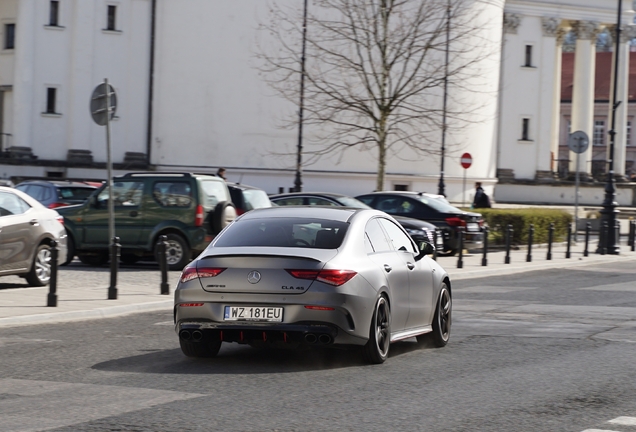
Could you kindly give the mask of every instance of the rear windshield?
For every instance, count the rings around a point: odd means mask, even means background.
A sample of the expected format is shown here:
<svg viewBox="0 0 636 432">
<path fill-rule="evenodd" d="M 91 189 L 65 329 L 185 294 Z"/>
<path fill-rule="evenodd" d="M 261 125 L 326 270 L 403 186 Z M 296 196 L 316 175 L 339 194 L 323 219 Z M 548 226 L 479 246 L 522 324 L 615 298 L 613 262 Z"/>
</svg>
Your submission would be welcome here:
<svg viewBox="0 0 636 432">
<path fill-rule="evenodd" d="M 339 197 L 338 196 L 337 201 L 343 205 L 348 207 L 364 209 L 371 209 L 371 207 L 355 198 L 348 197 L 344 196 L 345 197 Z"/>
<path fill-rule="evenodd" d="M 460 213 L 463 211 L 449 204 L 445 199 L 433 198 L 425 196 L 418 196 L 416 199 L 436 210 L 443 213 Z"/>
<path fill-rule="evenodd" d="M 348 226 L 348 223 L 321 219 L 297 218 L 273 218 L 271 219 L 262 219 L 240 220 L 235 222 L 228 227 L 226 231 L 215 240 L 214 247 L 252 247 L 256 246 L 293 248 L 298 247 L 324 249 L 336 249 L 341 245 Z"/>
<path fill-rule="evenodd" d="M 267 194 L 262 190 L 253 189 L 243 190 L 243 194 L 245 199 L 245 206 L 247 210 L 250 210 L 260 208 L 271 207 L 272 205 Z"/>
<path fill-rule="evenodd" d="M 92 188 L 78 187 L 58 187 L 58 199 L 69 200 L 84 201 L 96 190 Z"/>
</svg>

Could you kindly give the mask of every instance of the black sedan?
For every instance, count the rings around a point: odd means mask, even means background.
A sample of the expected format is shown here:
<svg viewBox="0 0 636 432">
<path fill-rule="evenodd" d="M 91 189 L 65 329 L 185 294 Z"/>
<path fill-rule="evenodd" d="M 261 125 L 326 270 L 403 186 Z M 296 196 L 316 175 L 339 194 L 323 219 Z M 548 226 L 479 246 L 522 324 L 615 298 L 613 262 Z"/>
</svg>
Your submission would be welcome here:
<svg viewBox="0 0 636 432">
<path fill-rule="evenodd" d="M 322 192 L 298 192 L 294 193 L 278 194 L 270 197 L 271 202 L 279 206 L 288 206 L 292 205 L 303 206 L 343 206 L 353 208 L 366 209 L 370 209 L 371 207 L 357 199 L 342 194 Z M 441 231 L 435 239 L 436 228 L 433 224 L 420 220 L 402 216 L 394 216 L 394 219 L 398 221 L 407 232 L 416 242 L 425 241 L 435 245 L 438 250 L 443 250 L 444 246 L 444 239 Z"/>
<path fill-rule="evenodd" d="M 473 249 L 482 245 L 483 235 L 481 228 L 483 221 L 481 214 L 463 211 L 451 205 L 445 201 L 420 192 L 401 192 L 387 191 L 367 194 L 355 197 L 359 200 L 370 206 L 393 216 L 404 216 L 429 222 L 435 225 L 442 230 L 444 237 L 444 253 L 455 254 L 459 248 L 459 233 L 461 229 L 465 232 L 464 245 L 467 249 Z"/>
</svg>

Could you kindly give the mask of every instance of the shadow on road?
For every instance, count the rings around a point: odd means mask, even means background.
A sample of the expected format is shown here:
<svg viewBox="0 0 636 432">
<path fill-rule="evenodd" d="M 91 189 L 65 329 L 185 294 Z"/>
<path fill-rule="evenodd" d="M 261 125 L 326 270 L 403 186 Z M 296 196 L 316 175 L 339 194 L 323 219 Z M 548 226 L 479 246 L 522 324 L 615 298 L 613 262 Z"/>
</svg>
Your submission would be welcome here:
<svg viewBox="0 0 636 432">
<path fill-rule="evenodd" d="M 210 359 L 199 359 L 185 357 L 179 349 L 161 350 L 150 353 L 108 361 L 96 364 L 91 368 L 103 371 L 142 373 L 204 375 L 227 374 L 257 374 L 290 373 L 364 366 L 372 367 L 362 359 L 361 349 L 309 349 L 299 350 L 277 349 L 260 349 L 233 344 L 224 344 L 218 356 Z M 391 345 L 390 359 L 423 348 L 415 343 L 401 342 Z"/>
</svg>

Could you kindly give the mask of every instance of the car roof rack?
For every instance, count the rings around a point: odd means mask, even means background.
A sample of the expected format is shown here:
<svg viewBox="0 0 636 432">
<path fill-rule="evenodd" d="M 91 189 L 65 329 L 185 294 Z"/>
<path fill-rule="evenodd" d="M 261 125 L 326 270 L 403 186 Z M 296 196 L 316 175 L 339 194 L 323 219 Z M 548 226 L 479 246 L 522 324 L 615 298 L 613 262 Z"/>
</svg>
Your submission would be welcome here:
<svg viewBox="0 0 636 432">
<path fill-rule="evenodd" d="M 160 176 L 173 176 L 188 177 L 188 178 L 193 176 L 192 173 L 180 172 L 135 172 L 131 173 L 127 173 L 120 177 L 127 177 L 125 178 L 136 177 Z"/>
</svg>

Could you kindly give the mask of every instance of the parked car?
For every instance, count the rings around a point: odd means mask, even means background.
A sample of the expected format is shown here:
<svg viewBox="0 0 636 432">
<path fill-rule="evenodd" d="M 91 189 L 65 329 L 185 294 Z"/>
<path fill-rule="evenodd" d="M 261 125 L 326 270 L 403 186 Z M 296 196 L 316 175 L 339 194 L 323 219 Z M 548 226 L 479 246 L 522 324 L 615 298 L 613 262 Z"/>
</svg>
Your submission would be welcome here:
<svg viewBox="0 0 636 432">
<path fill-rule="evenodd" d="M 60 265 L 65 261 L 66 253 L 66 242 L 67 238 L 63 223 L 63 218 L 54 210 L 48 209 L 28 195 L 16 189 L 0 186 L 0 276 L 9 275 L 18 275 L 25 278 L 30 286 L 43 286 L 49 283 L 51 275 L 51 256 L 50 247 L 53 240 L 58 240 L 59 260 Z"/>
<path fill-rule="evenodd" d="M 373 363 L 383 363 L 388 356 L 390 343 L 412 337 L 433 342 L 438 347 L 445 346 L 450 337 L 451 315 L 451 296 L 449 275 L 427 255 L 435 249 L 428 243 L 416 244 L 392 217 L 380 211 L 337 207 L 274 207 L 254 210 L 241 216 L 217 237 L 199 257 L 183 270 L 175 292 L 175 327 L 184 355 L 194 357 L 214 357 L 224 341 L 263 346 L 363 346 L 366 359 Z"/>
<path fill-rule="evenodd" d="M 226 182 L 231 196 L 232 202 L 236 208 L 237 214 L 239 215 L 256 208 L 272 207 L 272 204 L 267 194 L 264 190 L 255 187 L 237 183 Z"/>
<path fill-rule="evenodd" d="M 113 192 L 116 235 L 120 238 L 122 263 L 133 263 L 144 257 L 155 257 L 158 237 L 165 234 L 168 239 L 167 255 L 169 269 L 181 270 L 190 260 L 204 249 L 216 234 L 236 217 L 236 211 L 231 201 L 230 194 L 224 180 L 214 176 L 185 173 L 153 173 L 143 172 L 127 174 L 113 179 Z M 91 265 L 102 265 L 109 261 L 108 207 L 109 193 L 108 187 L 106 183 L 84 204 L 59 208 L 59 212 L 64 216 L 69 238 L 69 261 L 76 254 L 83 263 Z"/>
<path fill-rule="evenodd" d="M 405 216 L 426 221 L 435 225 L 442 231 L 444 239 L 444 252 L 453 255 L 459 250 L 459 234 L 460 230 L 464 230 L 464 245 L 467 249 L 476 248 L 482 245 L 483 235 L 481 228 L 483 221 L 481 214 L 463 211 L 438 198 L 427 196 L 427 194 L 416 192 L 389 191 L 385 192 L 376 192 L 355 197 L 373 208 L 383 211 L 394 216 Z"/>
<path fill-rule="evenodd" d="M 274 204 L 281 206 L 295 205 L 312 206 L 344 206 L 353 208 L 368 209 L 373 208 L 357 199 L 344 195 L 333 193 L 298 192 L 294 193 L 279 194 L 271 196 L 270 199 Z M 440 250 L 444 249 L 444 239 L 440 232 L 437 236 L 435 234 L 436 226 L 428 222 L 401 216 L 393 216 L 414 240 L 418 242 L 426 240 Z"/>
<path fill-rule="evenodd" d="M 18 184 L 15 188 L 27 194 L 37 200 L 45 206 L 51 209 L 70 205 L 83 203 L 98 187 L 88 183 L 71 181 L 47 181 L 35 180 L 33 181 L 25 181 Z"/>
</svg>

